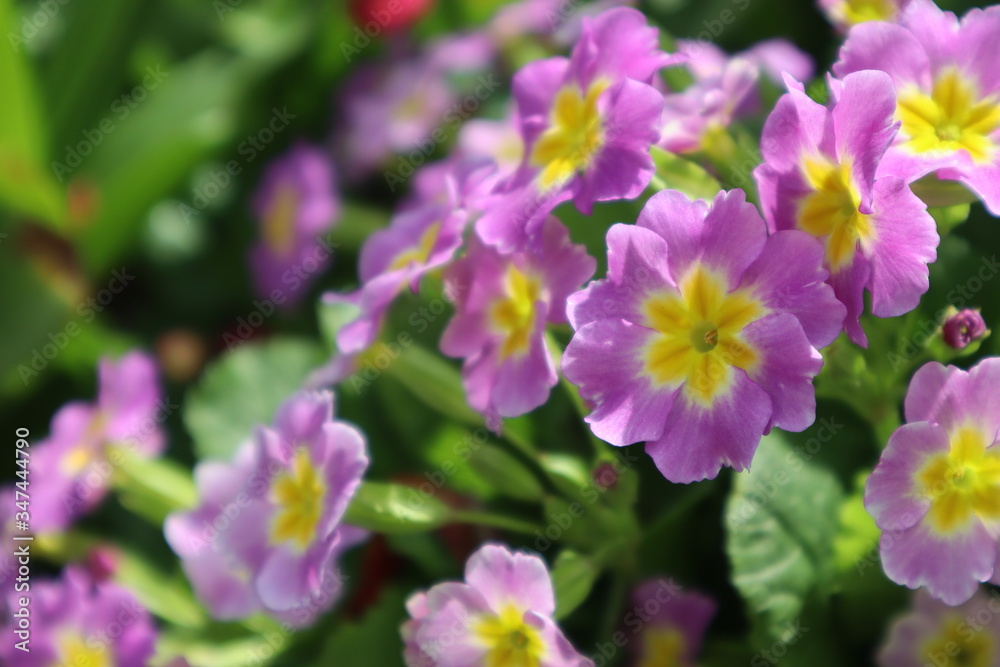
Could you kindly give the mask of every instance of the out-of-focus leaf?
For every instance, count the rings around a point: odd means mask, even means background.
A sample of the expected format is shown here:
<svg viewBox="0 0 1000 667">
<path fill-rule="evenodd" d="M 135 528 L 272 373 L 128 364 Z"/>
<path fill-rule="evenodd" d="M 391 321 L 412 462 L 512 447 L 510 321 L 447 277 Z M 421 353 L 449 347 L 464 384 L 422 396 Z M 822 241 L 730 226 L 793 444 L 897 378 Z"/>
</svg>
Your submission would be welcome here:
<svg viewBox="0 0 1000 667">
<path fill-rule="evenodd" d="M 319 345 L 311 341 L 293 338 L 276 338 L 261 344 L 249 343 L 241 345 L 212 364 L 188 395 L 184 405 L 183 419 L 194 441 L 195 450 L 200 458 L 229 459 L 241 443 L 251 436 L 254 424 L 269 424 L 277 407 L 301 386 L 307 375 L 322 362 L 323 355 Z"/>
<path fill-rule="evenodd" d="M 798 618 L 810 593 L 816 590 L 827 590 L 834 570 L 834 539 L 837 533 L 837 514 L 843 494 L 838 481 L 829 471 L 811 464 L 796 454 L 776 431 L 762 439 L 750 472 L 738 474 L 726 508 L 727 550 L 732 566 L 734 586 L 741 592 L 756 624 L 770 636 L 780 640 L 790 624 Z"/>
<path fill-rule="evenodd" d="M 65 194 L 58 185 L 47 163 L 46 130 L 34 80 L 22 46 L 12 43 L 0 48 L 0 80 L 3 90 L 0 102 L 0 203 L 14 211 L 31 216 L 61 229 L 65 222 Z M 0 33 L 6 36 L 21 36 L 21 28 L 14 24 L 14 13 L 10 0 L 0 0 Z"/>
<path fill-rule="evenodd" d="M 386 372 L 407 387 L 417 399 L 444 415 L 461 423 L 476 426 L 483 425 L 483 418 L 468 406 L 459 372 L 442 357 L 415 344 L 410 346 L 388 367 Z"/>
<path fill-rule="evenodd" d="M 405 617 L 405 609 L 404 602 L 407 596 L 403 591 L 389 589 L 384 592 L 377 604 L 370 608 L 359 622 L 341 625 L 330 637 L 323 649 L 322 655 L 310 664 L 317 665 L 377 665 L 381 667 L 402 667 L 403 663 L 402 641 L 399 637 L 399 628 Z"/>
<path fill-rule="evenodd" d="M 543 495 L 544 491 L 536 476 L 516 458 L 496 445 L 483 444 L 473 453 L 470 463 L 476 474 L 502 495 L 525 501 L 538 501 Z"/>
<path fill-rule="evenodd" d="M 158 524 L 162 523 L 168 514 L 177 510 L 193 507 L 197 501 L 197 491 L 189 471 L 175 462 L 161 458 L 147 458 L 139 456 L 124 445 L 111 450 L 108 460 L 116 467 L 115 486 L 122 504 L 134 512 Z"/>
<path fill-rule="evenodd" d="M 569 615 L 587 598 L 596 580 L 600 573 L 600 569 L 589 559 L 582 555 L 571 550 L 564 550 L 556 560 L 552 572 L 553 586 L 555 591 L 556 603 L 555 618 L 560 619 Z"/>
<path fill-rule="evenodd" d="M 874 520 L 864 507 L 863 499 L 864 489 L 867 473 L 862 473 L 856 480 L 856 491 L 846 497 L 840 508 L 839 515 L 840 528 L 834 543 L 836 564 L 837 570 L 841 572 L 854 571 L 862 560 L 870 560 L 877 547 L 880 532 Z"/>
<path fill-rule="evenodd" d="M 441 526 L 448 522 L 450 510 L 444 503 L 432 496 L 423 495 L 415 488 L 397 484 L 363 482 L 352 500 L 345 517 L 347 523 L 377 532 L 392 533 L 424 532 Z"/>
<path fill-rule="evenodd" d="M 156 615 L 173 624 L 181 627 L 196 628 L 204 624 L 206 618 L 203 609 L 195 600 L 185 582 L 175 577 L 169 577 L 137 556 L 126 552 L 119 552 L 116 562 L 114 576 L 116 581 L 134 593 L 142 605 Z"/>
<path fill-rule="evenodd" d="M 3 343 L 0 347 L 0 377 L 4 378 L 6 393 L 15 393 L 34 386 L 38 379 L 76 338 L 65 332 L 68 314 L 65 304 L 40 280 L 33 269 L 17 255 L 11 238 L 0 241 L 0 309 L 8 325 L 4 327 Z M 79 324 L 72 331 L 80 331 Z"/>
<path fill-rule="evenodd" d="M 473 432 L 446 421 L 434 436 L 421 447 L 427 462 L 431 467 L 424 472 L 424 477 L 436 487 L 446 486 L 460 493 L 469 494 L 482 499 L 488 499 L 496 494 L 496 489 L 473 470 L 469 462 L 476 456 L 479 449 L 488 439 L 484 429 Z"/>
<path fill-rule="evenodd" d="M 655 179 L 659 180 L 658 186 L 677 190 L 694 199 L 712 200 L 721 189 L 719 182 L 700 166 L 675 154 L 654 147 L 651 152 L 656 168 Z"/>
</svg>

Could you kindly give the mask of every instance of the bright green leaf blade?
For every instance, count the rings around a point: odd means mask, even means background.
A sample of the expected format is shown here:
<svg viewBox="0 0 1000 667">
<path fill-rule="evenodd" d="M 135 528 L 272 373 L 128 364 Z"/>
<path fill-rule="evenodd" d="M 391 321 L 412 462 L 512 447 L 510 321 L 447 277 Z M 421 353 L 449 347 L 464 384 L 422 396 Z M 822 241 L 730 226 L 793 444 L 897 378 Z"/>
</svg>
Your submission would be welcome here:
<svg viewBox="0 0 1000 667">
<path fill-rule="evenodd" d="M 6 44 L 0 51 L 0 80 L 3 90 L 0 100 L 0 173 L 0 203 L 14 211 L 31 216 L 59 228 L 65 223 L 65 197 L 47 163 L 48 151 L 45 141 L 46 130 L 34 80 L 22 47 L 15 44 Z M 14 25 L 14 13 L 8 0 L 0 0 L 0 32 L 5 35 L 20 35 L 20 27 Z"/>
<path fill-rule="evenodd" d="M 834 569 L 833 543 L 838 529 L 837 515 L 843 493 L 838 482 L 832 473 L 807 462 L 794 452 L 776 431 L 762 439 L 750 471 L 737 476 L 726 508 L 727 550 L 732 566 L 734 584 L 744 598 L 757 626 L 769 636 L 780 639 L 788 626 L 798 618 L 810 593 L 827 588 Z"/>
<path fill-rule="evenodd" d="M 718 181 L 700 166 L 675 154 L 654 147 L 651 152 L 656 168 L 656 172 L 653 183 L 660 189 L 675 189 L 694 199 L 701 199 L 712 200 L 722 188 Z"/>
<path fill-rule="evenodd" d="M 409 347 L 387 368 L 387 373 L 396 379 L 409 389 L 417 399 L 444 415 L 461 423 L 476 426 L 483 425 L 483 418 L 467 405 L 459 371 L 439 355 L 413 344 Z"/>
<path fill-rule="evenodd" d="M 194 441 L 195 449 L 200 458 L 229 459 L 241 443 L 251 436 L 255 424 L 269 424 L 278 406 L 301 386 L 308 374 L 323 361 L 321 348 L 315 342 L 294 338 L 276 338 L 262 344 L 250 343 L 241 345 L 212 364 L 189 394 L 184 406 L 183 419 Z"/>
<path fill-rule="evenodd" d="M 470 459 L 470 465 L 477 475 L 500 493 L 509 497 L 526 501 L 536 501 L 542 498 L 544 491 L 536 476 L 519 460 L 498 446 L 490 444 L 482 444 Z"/>
<path fill-rule="evenodd" d="M 432 496 L 421 494 L 417 489 L 401 485 L 371 482 L 363 482 L 352 500 L 345 517 L 347 523 L 377 532 L 392 533 L 403 533 L 422 532 L 440 527 L 449 521 L 450 510 L 446 505 Z"/>
<path fill-rule="evenodd" d="M 586 600 L 600 572 L 599 568 L 589 559 L 582 555 L 570 550 L 564 550 L 557 559 L 552 571 L 552 576 L 556 599 L 556 608 L 554 616 L 557 620 L 567 616 Z"/>
</svg>

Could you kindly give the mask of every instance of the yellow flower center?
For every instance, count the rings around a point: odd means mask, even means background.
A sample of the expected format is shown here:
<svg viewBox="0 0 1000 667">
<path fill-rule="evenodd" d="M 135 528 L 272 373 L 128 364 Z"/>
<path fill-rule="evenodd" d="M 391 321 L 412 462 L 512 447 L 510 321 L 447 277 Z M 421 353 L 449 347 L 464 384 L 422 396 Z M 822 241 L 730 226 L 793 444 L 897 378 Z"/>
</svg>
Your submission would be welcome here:
<svg viewBox="0 0 1000 667">
<path fill-rule="evenodd" d="M 597 102 L 599 97 L 607 88 L 610 83 L 600 78 L 592 84 L 585 93 L 575 86 L 569 84 L 558 91 L 550 115 L 549 127 L 540 136 L 533 149 L 530 160 L 532 165 L 541 168 L 539 183 L 542 190 L 548 190 L 565 183 L 577 172 L 586 170 L 604 142 L 603 123 Z"/>
<path fill-rule="evenodd" d="M 114 661 L 110 653 L 110 649 L 104 643 L 92 647 L 87 645 L 83 637 L 77 634 L 70 634 L 63 637 L 58 641 L 56 647 L 59 658 L 49 667 L 113 667 Z"/>
<path fill-rule="evenodd" d="M 889 21 L 895 18 L 897 11 L 895 3 L 891 0 L 845 0 L 836 8 L 839 14 L 848 25 L 852 25 L 869 21 Z"/>
<path fill-rule="evenodd" d="M 950 451 L 934 457 L 923 466 L 916 476 L 919 491 L 932 502 L 928 515 L 932 528 L 940 533 L 947 534 L 966 528 L 974 517 L 990 520 L 1000 519 L 1000 452 L 988 448 L 987 438 L 977 429 L 967 426 L 959 429 L 952 435 Z"/>
<path fill-rule="evenodd" d="M 798 226 L 803 230 L 817 237 L 825 239 L 827 263 L 832 271 L 836 271 L 848 266 L 852 263 L 858 243 L 864 248 L 870 245 L 876 234 L 869 215 L 862 214 L 858 209 L 861 200 L 859 191 L 851 178 L 852 168 L 850 160 L 837 164 L 821 156 L 804 158 L 802 169 L 807 182 L 813 191 L 798 203 Z"/>
<path fill-rule="evenodd" d="M 291 542 L 300 549 L 304 549 L 312 542 L 317 524 L 322 516 L 326 485 L 320 473 L 314 466 L 305 447 L 299 447 L 293 458 L 291 468 L 276 479 L 271 488 L 271 499 L 278 507 L 271 528 L 271 538 L 274 543 Z"/>
<path fill-rule="evenodd" d="M 1000 129 L 1000 102 L 995 95 L 981 100 L 974 84 L 961 76 L 955 69 L 946 69 L 936 78 L 930 95 L 914 88 L 901 93 L 897 101 L 897 119 L 902 122 L 901 132 L 906 138 L 904 146 L 914 153 L 967 151 L 974 161 L 981 163 L 992 161 L 996 148 L 996 141 L 989 136 Z"/>
<path fill-rule="evenodd" d="M 536 304 L 539 299 L 541 288 L 537 278 L 527 275 L 511 264 L 507 269 L 504 279 L 504 296 L 494 302 L 489 312 L 489 317 L 494 329 L 504 336 L 500 358 L 505 359 L 513 355 L 523 355 L 529 348 L 536 315 Z"/>
<path fill-rule="evenodd" d="M 475 632 L 479 640 L 487 649 L 483 667 L 539 667 L 545 652 L 545 646 L 539 631 L 525 622 L 522 614 L 514 605 L 507 605 L 501 611 L 499 615 L 483 617 L 476 625 Z"/>
<path fill-rule="evenodd" d="M 923 655 L 930 661 L 939 656 L 948 656 L 947 663 L 950 667 L 990 667 L 995 664 L 996 644 L 993 634 L 987 631 L 974 632 L 961 616 L 951 614 L 945 620 L 945 625 L 941 633 L 926 640 L 922 648 Z"/>
<path fill-rule="evenodd" d="M 278 256 L 287 256 L 293 248 L 295 227 L 295 221 L 299 205 L 299 195 L 297 190 L 291 183 L 281 182 L 277 187 L 272 199 L 265 213 L 263 223 L 263 235 L 266 243 Z"/>
<path fill-rule="evenodd" d="M 99 438 L 106 425 L 107 420 L 103 411 L 98 410 L 88 424 L 81 440 L 62 456 L 60 463 L 61 469 L 67 476 L 74 477 L 85 471 L 103 452 L 103 438 Z"/>
<path fill-rule="evenodd" d="M 703 404 L 709 404 L 729 387 L 732 380 L 732 367 L 748 370 L 757 362 L 757 354 L 741 337 L 743 327 L 765 315 L 764 307 L 745 289 L 726 293 L 724 280 L 697 264 L 679 282 L 679 293 L 659 293 L 650 297 L 644 305 L 646 320 L 645 325 L 659 333 L 644 351 L 646 373 L 658 385 L 676 385 L 685 381 L 688 394 Z"/>
<path fill-rule="evenodd" d="M 685 648 L 685 641 L 683 636 L 676 628 L 650 628 L 643 633 L 643 658 L 639 663 L 639 667 L 683 667 L 682 659 Z"/>
<path fill-rule="evenodd" d="M 399 253 L 389 265 L 388 270 L 393 271 L 408 267 L 412 264 L 423 264 L 427 262 L 437 241 L 441 226 L 441 222 L 437 222 L 424 231 L 415 247 L 409 248 Z"/>
</svg>

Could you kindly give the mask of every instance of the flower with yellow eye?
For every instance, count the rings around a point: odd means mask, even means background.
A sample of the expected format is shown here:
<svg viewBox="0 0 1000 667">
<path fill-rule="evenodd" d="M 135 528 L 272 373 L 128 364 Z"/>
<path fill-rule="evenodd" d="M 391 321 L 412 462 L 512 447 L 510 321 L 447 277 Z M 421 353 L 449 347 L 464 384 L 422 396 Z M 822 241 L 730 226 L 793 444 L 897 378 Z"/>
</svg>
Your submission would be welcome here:
<svg viewBox="0 0 1000 667">
<path fill-rule="evenodd" d="M 571 243 L 567 229 L 556 218 L 548 218 L 537 240 L 518 253 L 504 254 L 473 240 L 466 255 L 457 261 L 446 274 L 447 287 L 456 302 L 456 313 L 442 337 L 441 348 L 446 355 L 465 358 L 463 380 L 470 405 L 494 420 L 523 414 L 544 403 L 557 380 L 555 365 L 545 342 L 546 324 L 566 323 L 565 305 L 567 297 L 581 286 L 593 273 L 596 263 L 581 246 Z"/>
<path fill-rule="evenodd" d="M 905 401 L 906 423 L 893 433 L 865 487 L 865 505 L 882 531 L 881 559 L 888 578 L 911 588 L 925 587 L 930 595 L 952 606 L 969 600 L 980 583 L 997 576 L 993 569 L 998 554 L 994 529 L 1000 519 L 1000 413 L 996 402 L 1000 392 L 1000 358 L 986 358 L 968 371 L 932 362 L 922 366 L 912 378 Z"/>
<path fill-rule="evenodd" d="M 741 471 L 749 466 L 761 436 L 774 426 L 793 431 L 805 430 L 815 418 L 815 399 L 812 380 L 823 365 L 817 348 L 831 343 L 841 328 L 845 311 L 825 281 L 821 245 L 807 233 L 791 229 L 768 236 L 764 222 L 741 190 L 719 193 L 711 205 L 668 189 L 651 197 L 635 225 L 616 224 L 607 232 L 608 275 L 568 298 L 568 315 L 575 332 L 563 358 L 564 374 L 594 407 L 586 419 L 595 435 L 618 447 L 645 441 L 647 452 L 668 481 L 684 483 L 715 477 L 724 465 Z"/>
<path fill-rule="evenodd" d="M 864 70 L 882 70 L 890 76 L 894 87 L 894 119 L 901 124 L 900 131 L 879 166 L 878 175 L 892 175 L 910 182 L 925 176 L 959 183 L 979 198 L 993 215 L 1000 216 L 1000 80 L 994 59 L 1000 39 L 1000 6 L 970 10 L 962 19 L 927 0 L 913 0 L 895 23 L 867 22 L 851 30 L 832 71 L 840 78 Z M 928 185 L 934 192 L 947 193 L 947 189 Z"/>
<path fill-rule="evenodd" d="M 406 603 L 411 619 L 403 624 L 401 631 L 405 645 L 404 656 L 408 667 L 435 667 L 439 665 L 481 665 L 485 667 L 593 667 L 594 663 L 574 650 L 553 620 L 555 601 L 551 578 L 543 560 L 537 556 L 511 551 L 500 545 L 487 544 L 470 556 L 466 564 L 464 582 L 445 582 L 412 596 Z"/>
<path fill-rule="evenodd" d="M 647 186 L 655 170 L 649 150 L 658 140 L 664 96 L 651 85 L 655 74 L 664 67 L 686 60 L 686 56 L 670 55 L 660 50 L 657 29 L 648 26 L 644 15 L 633 8 L 610 9 L 593 18 L 584 18 L 580 37 L 569 58 L 555 57 L 530 63 L 513 76 L 513 84 L 524 154 L 522 165 L 500 188 L 498 197 L 477 224 L 477 231 L 484 242 L 507 252 L 538 232 L 548 215 L 558 203 L 571 199 L 580 211 L 589 215 L 595 202 L 638 197 Z"/>
<path fill-rule="evenodd" d="M 368 464 L 365 441 L 358 430 L 333 418 L 333 396 L 328 392 L 301 392 L 290 397 L 277 411 L 273 426 L 259 426 L 252 441 L 243 445 L 232 463 L 204 462 L 194 471 L 202 503 L 195 510 L 171 514 L 164 523 L 167 541 L 182 560 L 183 567 L 200 598 L 217 619 L 244 618 L 261 609 L 296 627 L 307 625 L 339 598 L 344 582 L 335 566 L 342 552 L 365 538 L 365 531 L 342 523 L 342 518 Z"/>
<path fill-rule="evenodd" d="M 892 142 L 899 125 L 893 122 L 894 96 L 891 79 L 883 72 L 867 71 L 847 75 L 843 81 L 833 81 L 833 107 L 827 108 L 810 99 L 799 82 L 787 77 L 788 93 L 780 98 L 765 124 L 761 142 L 764 163 L 755 170 L 764 216 L 772 230 L 800 229 L 821 240 L 825 249 L 823 261 L 830 274 L 829 282 L 849 313 L 843 327 L 854 342 L 867 346 L 867 338 L 858 320 L 864 308 L 864 290 L 871 292 L 871 312 L 878 317 L 894 317 L 914 309 L 929 286 L 928 264 L 934 262 L 939 239 L 934 221 L 923 202 L 908 188 L 907 181 L 890 174 L 879 177 L 883 155 Z"/>
</svg>

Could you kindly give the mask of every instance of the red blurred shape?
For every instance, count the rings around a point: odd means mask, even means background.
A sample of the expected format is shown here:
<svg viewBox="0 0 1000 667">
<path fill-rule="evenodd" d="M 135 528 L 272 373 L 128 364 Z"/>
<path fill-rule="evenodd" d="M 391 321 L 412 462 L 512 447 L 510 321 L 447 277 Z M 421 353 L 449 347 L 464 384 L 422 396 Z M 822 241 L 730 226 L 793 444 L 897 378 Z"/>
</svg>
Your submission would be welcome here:
<svg viewBox="0 0 1000 667">
<path fill-rule="evenodd" d="M 400 31 L 410 26 L 431 10 L 434 4 L 434 0 L 352 0 L 350 7 L 350 12 L 356 23 L 372 36 L 380 32 L 391 33 Z"/>
</svg>

